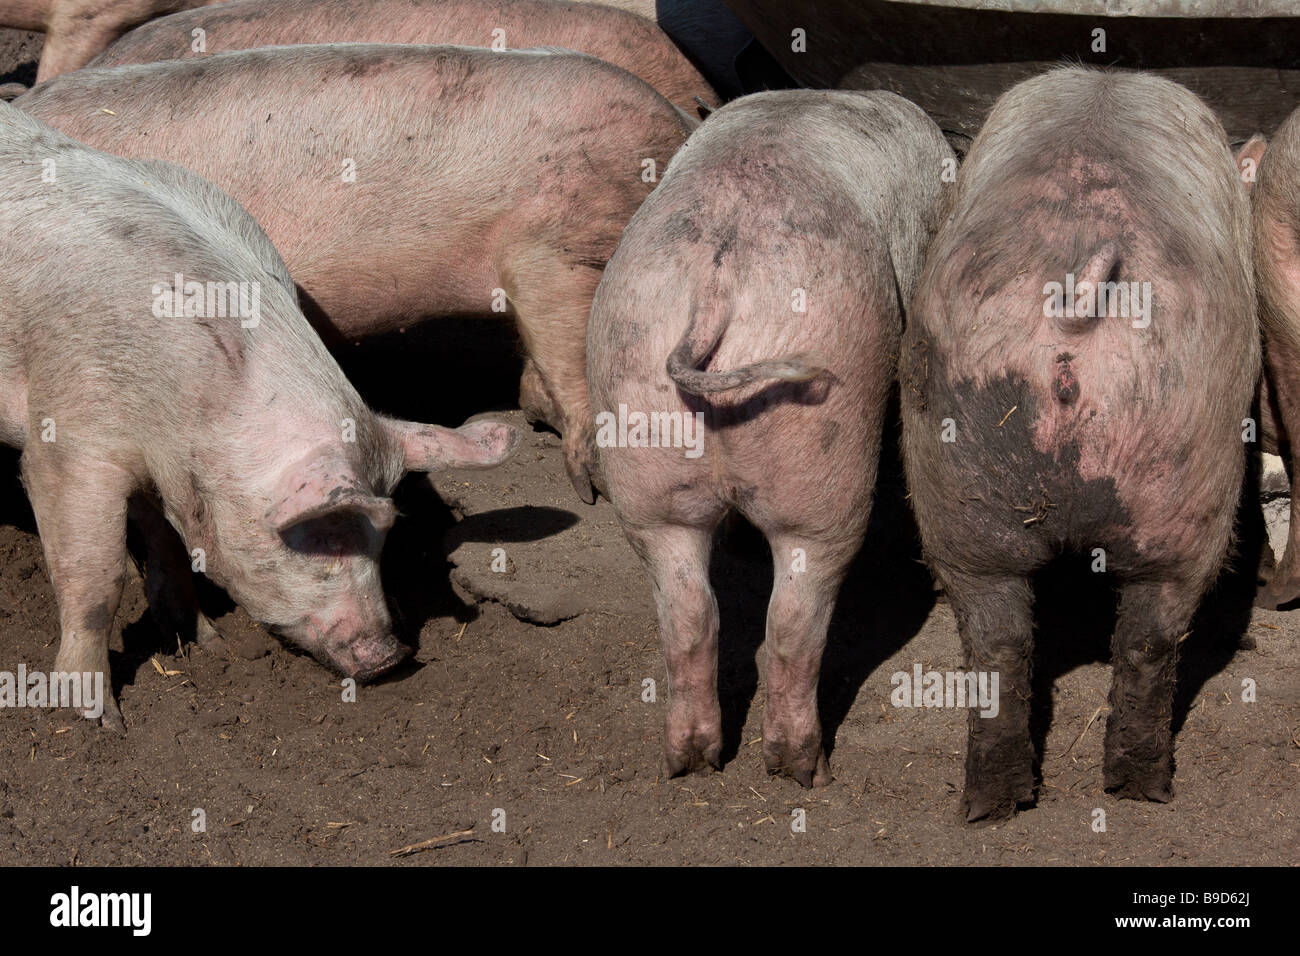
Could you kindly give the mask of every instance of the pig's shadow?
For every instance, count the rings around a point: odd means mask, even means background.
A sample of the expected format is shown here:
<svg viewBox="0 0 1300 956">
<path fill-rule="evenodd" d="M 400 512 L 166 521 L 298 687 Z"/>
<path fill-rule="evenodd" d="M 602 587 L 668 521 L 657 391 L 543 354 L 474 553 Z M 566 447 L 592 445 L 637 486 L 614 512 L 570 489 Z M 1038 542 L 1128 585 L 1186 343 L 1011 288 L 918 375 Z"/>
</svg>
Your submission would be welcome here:
<svg viewBox="0 0 1300 956">
<path fill-rule="evenodd" d="M 12 83 L 21 84 L 29 88 L 35 85 L 39 62 L 37 58 L 26 62 L 17 64 L 14 68 L 4 73 L 0 73 L 0 85 Z"/>
<path fill-rule="evenodd" d="M 347 375 L 369 405 L 377 411 L 409 420 L 454 426 L 481 412 L 515 408 L 522 365 L 521 348 L 511 317 L 481 318 L 431 318 L 406 330 L 366 339 L 358 345 L 337 346 L 335 353 Z M 408 474 L 393 495 L 402 517 L 390 532 L 380 568 L 398 636 L 408 644 L 416 645 L 421 628 L 433 617 L 450 616 L 462 623 L 478 616 L 476 607 L 464 605 L 451 588 L 445 549 L 446 534 L 457 522 L 424 475 Z M 548 509 L 512 509 L 549 528 L 561 522 L 553 516 L 540 513 Z M 509 523 L 510 515 L 496 520 Z"/>
<path fill-rule="evenodd" d="M 471 416 L 488 411 L 517 408 L 518 387 L 522 366 L 522 349 L 511 317 L 483 318 L 453 317 L 431 319 L 406 330 L 374 337 L 357 344 L 336 346 L 335 354 L 353 384 L 374 410 L 412 420 L 456 427 Z"/>
<path fill-rule="evenodd" d="M 575 512 L 553 507 L 526 505 L 499 509 L 473 515 L 458 522 L 446 541 L 449 550 L 463 542 L 515 543 L 536 541 L 556 535 L 578 523 L 581 519 Z"/>
<path fill-rule="evenodd" d="M 0 525 L 11 526 L 29 534 L 36 535 L 37 529 L 34 515 L 20 478 L 20 451 L 9 447 L 0 447 Z"/>
<path fill-rule="evenodd" d="M 894 427 L 887 427 L 874 503 L 864 543 L 842 587 L 831 622 L 818 690 L 819 708 L 823 729 L 823 744 L 829 758 L 834 750 L 835 736 L 869 674 L 900 649 L 921 629 L 935 601 L 931 578 L 921 561 L 918 533 L 908 505 Z M 757 651 L 764 640 L 766 613 L 772 582 L 771 556 L 762 534 L 738 516 L 726 522 L 712 556 L 711 577 L 720 608 L 719 690 L 724 734 L 723 761 L 732 761 L 746 744 L 741 737 L 758 685 Z M 886 421 L 897 422 L 897 402 L 893 402 Z"/>
</svg>

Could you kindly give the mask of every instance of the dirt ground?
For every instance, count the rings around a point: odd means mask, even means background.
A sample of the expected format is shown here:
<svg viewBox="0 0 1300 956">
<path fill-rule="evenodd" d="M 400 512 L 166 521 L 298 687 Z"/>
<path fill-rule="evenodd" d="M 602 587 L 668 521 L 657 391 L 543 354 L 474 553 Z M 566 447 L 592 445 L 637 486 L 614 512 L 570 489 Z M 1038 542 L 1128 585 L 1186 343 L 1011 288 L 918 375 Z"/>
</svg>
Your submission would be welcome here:
<svg viewBox="0 0 1300 956">
<path fill-rule="evenodd" d="M 128 583 L 110 659 L 129 734 L 119 739 L 64 710 L 4 710 L 0 720 L 0 864 L 896 864 L 1296 864 L 1300 850 L 1300 613 L 1250 612 L 1251 574 L 1227 575 L 1183 646 L 1177 707 L 1175 799 L 1166 805 L 1115 800 L 1102 792 L 1101 763 L 1113 598 L 1087 569 L 1065 564 L 1040 580 L 1034 733 L 1043 757 L 1038 804 L 1004 824 L 972 830 L 959 823 L 966 715 L 961 710 L 892 708 L 892 673 L 963 666 L 953 618 L 921 563 L 892 452 L 867 542 L 836 609 L 820 698 L 834 781 L 812 792 L 763 772 L 760 743 L 765 655 L 761 642 L 772 565 L 756 532 L 738 523 L 720 534 L 713 571 L 723 618 L 721 683 L 727 744 L 724 770 L 669 780 L 661 776 L 661 726 L 667 686 L 648 583 L 614 523 L 608 503 L 585 507 L 569 491 L 553 434 L 530 430 L 524 449 L 496 471 L 409 478 L 396 495 L 403 515 L 390 537 L 382 566 L 401 634 L 417 650 L 411 665 L 345 703 L 336 677 L 267 634 L 214 588 L 202 597 L 231 651 L 222 657 L 161 634 L 151 622 L 138 578 Z M 482 410 L 513 410 L 520 365 L 517 344 L 501 324 L 447 321 L 357 347 L 344 362 L 368 400 L 384 411 L 453 425 Z M 31 513 L 17 478 L 17 454 L 0 451 L 0 670 L 49 669 L 56 651 L 57 612 Z M 0 35 L 0 82 L 29 81 L 40 37 Z M 450 835 L 424 852 L 394 857 L 395 849 Z M 506 572 L 490 570 L 496 548 L 504 549 Z M 1257 687 L 1255 702 L 1242 700 L 1247 678 Z M 647 679 L 656 682 L 657 700 L 643 700 Z"/>
</svg>

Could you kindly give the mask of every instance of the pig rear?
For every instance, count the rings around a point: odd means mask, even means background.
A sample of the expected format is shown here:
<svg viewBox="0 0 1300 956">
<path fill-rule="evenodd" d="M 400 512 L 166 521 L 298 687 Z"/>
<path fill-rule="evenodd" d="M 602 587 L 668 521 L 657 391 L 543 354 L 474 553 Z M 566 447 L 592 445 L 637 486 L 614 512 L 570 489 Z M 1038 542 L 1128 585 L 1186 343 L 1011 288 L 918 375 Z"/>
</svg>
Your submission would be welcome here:
<svg viewBox="0 0 1300 956">
<path fill-rule="evenodd" d="M 1028 723 L 1032 645 L 1032 574 L 1059 553 L 1074 551 L 1102 560 L 1120 588 L 1104 771 L 1106 787 L 1124 797 L 1171 798 L 1171 716 L 1177 643 L 1228 552 L 1245 462 L 1243 433 L 1260 367 L 1245 194 L 1219 122 L 1191 92 L 1154 76 L 1069 68 L 1019 84 L 999 101 L 961 170 L 955 202 L 929 253 L 904 339 L 900 370 L 906 470 L 927 559 L 952 603 L 971 670 L 999 672 L 1002 704 L 995 717 L 970 716 L 964 805 L 967 821 L 1002 818 L 1033 798 L 1033 756 Z"/>
<path fill-rule="evenodd" d="M 770 648 L 763 750 L 768 770 L 790 774 L 805 786 L 829 782 L 815 693 L 827 628 L 841 581 L 862 540 L 871 504 L 883 422 L 902 324 L 901 303 L 914 286 L 935 213 L 943 161 L 952 157 L 939 131 L 918 108 L 891 94 L 800 91 L 747 96 L 713 114 L 678 153 L 661 184 L 632 219 L 597 291 L 588 332 L 588 370 L 601 464 L 620 523 L 652 579 L 671 686 L 665 732 L 666 763 L 671 774 L 720 763 L 723 740 L 717 686 L 718 611 L 708 574 L 712 534 L 729 509 L 744 514 L 769 540 L 776 570 L 766 629 Z"/>
</svg>

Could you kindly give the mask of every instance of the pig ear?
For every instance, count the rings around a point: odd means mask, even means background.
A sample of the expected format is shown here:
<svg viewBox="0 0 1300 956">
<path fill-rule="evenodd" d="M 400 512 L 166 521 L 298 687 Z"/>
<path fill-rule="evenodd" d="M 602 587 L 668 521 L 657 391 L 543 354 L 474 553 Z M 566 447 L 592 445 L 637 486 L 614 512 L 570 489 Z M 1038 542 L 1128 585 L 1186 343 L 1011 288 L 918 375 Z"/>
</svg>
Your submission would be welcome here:
<svg viewBox="0 0 1300 956">
<path fill-rule="evenodd" d="M 266 513 L 266 521 L 280 534 L 301 523 L 334 514 L 351 513 L 364 515 L 377 530 L 385 531 L 391 527 L 396 515 L 395 507 L 389 499 L 375 496 L 362 484 L 346 461 L 325 457 L 318 457 L 302 462 L 290 469 L 279 498 Z"/>
<path fill-rule="evenodd" d="M 485 468 L 494 466 L 507 460 L 518 446 L 521 437 L 517 429 L 508 424 L 489 420 L 474 421 L 455 429 L 385 418 L 383 423 L 402 449 L 406 471 L 431 472 L 452 468 Z"/>
<path fill-rule="evenodd" d="M 1256 133 L 1243 145 L 1236 155 L 1236 161 L 1239 174 L 1248 191 L 1252 188 L 1258 173 L 1259 164 L 1267 147 L 1267 141 L 1262 134 Z"/>
</svg>

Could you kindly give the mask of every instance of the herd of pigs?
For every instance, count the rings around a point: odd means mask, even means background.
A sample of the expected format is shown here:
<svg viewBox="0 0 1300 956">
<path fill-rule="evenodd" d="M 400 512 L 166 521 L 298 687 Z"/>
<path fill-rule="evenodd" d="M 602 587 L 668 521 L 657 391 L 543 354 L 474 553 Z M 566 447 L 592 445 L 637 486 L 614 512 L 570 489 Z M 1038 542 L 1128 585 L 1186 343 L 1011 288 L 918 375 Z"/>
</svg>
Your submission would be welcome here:
<svg viewBox="0 0 1300 956">
<path fill-rule="evenodd" d="M 520 405 L 560 433 L 568 477 L 584 502 L 606 495 L 652 581 L 671 684 L 664 743 L 670 773 L 720 765 L 723 740 L 717 684 L 719 613 L 709 578 L 711 540 L 725 514 L 739 512 L 768 538 L 774 561 L 763 751 L 767 768 L 809 786 L 829 782 L 816 701 L 821 659 L 836 595 L 866 531 L 892 392 L 901 396 L 903 460 L 926 559 L 953 607 L 970 669 L 1000 674 L 998 715 L 970 717 L 963 806 L 969 821 L 1001 819 L 1034 796 L 1029 713 L 1033 574 L 1063 551 L 1102 552 L 1119 592 L 1103 782 L 1119 796 L 1165 801 L 1171 797 L 1171 719 L 1178 641 L 1233 548 L 1235 512 L 1255 439 L 1281 450 L 1300 419 L 1300 115 L 1234 156 L 1218 119 L 1192 92 L 1156 75 L 1064 67 L 1023 82 L 1001 97 L 962 164 L 924 111 L 890 92 L 764 91 L 726 103 L 653 20 L 654 0 L 607 5 L 546 0 L 245 0 L 208 7 L 178 0 L 0 2 L 3 25 L 48 32 L 36 86 L 0 109 L 0 439 L 17 447 L 58 603 L 62 633 L 54 670 L 108 673 L 108 644 L 127 570 L 127 521 L 144 535 L 149 605 L 166 633 L 205 642 L 216 634 L 196 605 L 192 558 L 258 620 L 346 676 L 371 680 L 410 653 L 393 635 L 377 560 L 396 513 L 389 494 L 406 472 L 500 464 L 520 441 L 511 425 L 480 419 L 453 429 L 386 418 L 369 410 L 330 354 L 337 345 L 440 316 L 511 314 L 527 351 Z M 1300 596 L 1300 520 L 1292 519 L 1289 547 L 1260 600 L 1277 607 Z M 256 314 L 210 314 L 192 283 L 256 288 Z M 703 441 L 688 455 L 667 433 L 697 420 Z M 619 415 L 617 441 L 597 440 L 600 414 Z M 120 708 L 106 700 L 103 724 L 124 732 Z"/>
</svg>

